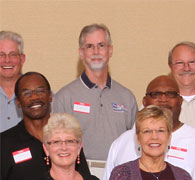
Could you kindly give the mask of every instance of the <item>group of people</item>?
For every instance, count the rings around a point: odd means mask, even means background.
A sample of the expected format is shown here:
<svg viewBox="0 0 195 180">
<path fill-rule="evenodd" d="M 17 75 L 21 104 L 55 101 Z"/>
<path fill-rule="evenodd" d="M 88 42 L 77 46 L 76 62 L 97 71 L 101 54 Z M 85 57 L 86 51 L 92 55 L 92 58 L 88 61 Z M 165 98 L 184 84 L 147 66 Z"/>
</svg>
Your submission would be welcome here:
<svg viewBox="0 0 195 180">
<path fill-rule="evenodd" d="M 195 142 L 193 138 L 195 134 L 195 82 L 195 42 L 182 42 L 175 45 L 169 54 L 168 63 L 171 70 L 171 76 L 159 76 L 150 82 L 143 98 L 143 107 L 139 112 L 136 101 L 132 92 L 111 78 L 108 69 L 108 64 L 113 52 L 113 47 L 110 32 L 104 24 L 91 24 L 83 28 L 79 37 L 79 56 L 85 67 L 81 76 L 61 89 L 54 96 L 49 83 L 45 76 L 37 72 L 20 73 L 25 60 L 25 55 L 23 51 L 23 39 L 19 34 L 8 31 L 0 31 L 0 106 L 1 110 L 0 117 L 1 147 L 1 180 L 8 180 L 32 180 L 62 180 L 94 180 L 98 178 L 90 173 L 86 159 L 106 161 L 104 180 L 162 179 L 173 180 L 186 180 L 195 179 Z"/>
</svg>

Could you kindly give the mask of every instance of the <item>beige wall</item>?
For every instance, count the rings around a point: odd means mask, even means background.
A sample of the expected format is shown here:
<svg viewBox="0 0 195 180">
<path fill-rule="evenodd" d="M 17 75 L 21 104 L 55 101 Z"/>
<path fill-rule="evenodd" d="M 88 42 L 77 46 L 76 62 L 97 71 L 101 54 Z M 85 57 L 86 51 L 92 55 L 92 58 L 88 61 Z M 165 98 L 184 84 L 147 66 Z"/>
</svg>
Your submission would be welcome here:
<svg viewBox="0 0 195 180">
<path fill-rule="evenodd" d="M 145 92 L 145 89 L 149 81 L 156 76 L 169 73 L 169 69 L 167 63 L 167 56 L 170 49 L 176 43 L 185 40 L 195 41 L 195 0 L 57 0 L 0 0 L 0 30 L 10 30 L 18 32 L 24 37 L 25 43 L 26 62 L 24 66 L 23 72 L 32 71 L 38 71 L 44 73 L 50 82 L 54 93 L 64 85 L 75 79 L 78 73 L 79 66 L 78 51 L 78 38 L 81 28 L 86 25 L 96 22 L 106 24 L 109 28 L 111 32 L 114 46 L 114 54 L 110 61 L 110 70 L 112 77 L 133 91 L 137 99 L 139 105 L 141 105 L 141 100 Z"/>
</svg>

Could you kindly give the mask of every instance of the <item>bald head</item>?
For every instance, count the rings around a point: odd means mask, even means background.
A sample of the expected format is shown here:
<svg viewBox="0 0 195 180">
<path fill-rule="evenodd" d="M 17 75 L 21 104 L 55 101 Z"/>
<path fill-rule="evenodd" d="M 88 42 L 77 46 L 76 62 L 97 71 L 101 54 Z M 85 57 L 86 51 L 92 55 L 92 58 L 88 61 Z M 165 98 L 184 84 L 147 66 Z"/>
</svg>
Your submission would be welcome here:
<svg viewBox="0 0 195 180">
<path fill-rule="evenodd" d="M 162 76 L 159 76 L 152 80 L 147 87 L 146 92 L 146 93 L 156 90 L 154 89 L 158 89 L 161 87 L 167 88 L 166 87 L 173 90 L 177 92 L 179 92 L 179 88 L 176 82 L 173 78 L 170 77 L 165 75 L 160 75 Z"/>
<path fill-rule="evenodd" d="M 155 105 L 162 107 L 167 108 L 171 110 L 173 114 L 173 121 L 178 122 L 179 122 L 179 117 L 181 109 L 181 105 L 183 100 L 181 96 L 179 94 L 179 89 L 177 84 L 175 80 L 168 76 L 164 75 L 157 77 L 150 82 L 146 90 L 146 94 L 143 99 L 143 104 L 145 107 L 152 104 Z"/>
</svg>

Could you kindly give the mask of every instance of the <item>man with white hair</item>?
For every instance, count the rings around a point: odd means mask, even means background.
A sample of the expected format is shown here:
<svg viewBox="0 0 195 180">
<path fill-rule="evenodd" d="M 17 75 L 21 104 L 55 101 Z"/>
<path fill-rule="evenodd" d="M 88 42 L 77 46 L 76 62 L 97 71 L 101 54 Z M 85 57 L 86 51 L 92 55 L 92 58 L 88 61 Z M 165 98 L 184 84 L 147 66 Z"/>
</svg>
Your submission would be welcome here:
<svg viewBox="0 0 195 180">
<path fill-rule="evenodd" d="M 85 70 L 79 78 L 62 88 L 55 96 L 53 108 L 54 112 L 68 112 L 78 119 L 83 129 L 83 142 L 86 158 L 94 160 L 106 160 L 110 145 L 117 137 L 127 130 L 133 127 L 137 110 L 137 105 L 135 97 L 131 91 L 112 79 L 108 71 L 108 64 L 113 52 L 113 48 L 110 33 L 107 27 L 101 24 L 92 24 L 83 28 L 80 34 L 79 41 L 79 56 L 85 67 Z"/>
<path fill-rule="evenodd" d="M 18 34 L 14 32 L 8 31 L 1 31 L 0 34 L 0 132 L 4 131 L 16 125 L 22 118 L 22 113 L 21 109 L 18 108 L 15 102 L 15 96 L 14 92 L 15 84 L 18 78 L 20 77 L 21 73 L 22 67 L 25 61 L 25 56 L 23 52 L 23 48 L 24 44 L 21 35 Z"/>
<path fill-rule="evenodd" d="M 179 87 L 180 94 L 183 98 L 182 111 L 181 109 L 180 120 L 183 122 L 195 127 L 195 43 L 193 42 L 184 41 L 177 44 L 172 49 L 169 54 L 168 63 L 171 70 L 171 72 Z"/>
</svg>

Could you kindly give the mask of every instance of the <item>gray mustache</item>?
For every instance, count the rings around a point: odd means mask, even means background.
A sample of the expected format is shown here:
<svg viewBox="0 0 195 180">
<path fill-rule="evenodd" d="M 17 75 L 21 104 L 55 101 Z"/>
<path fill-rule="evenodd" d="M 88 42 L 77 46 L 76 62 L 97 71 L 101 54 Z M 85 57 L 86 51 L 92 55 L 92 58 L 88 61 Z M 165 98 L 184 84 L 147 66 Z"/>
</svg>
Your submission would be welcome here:
<svg viewBox="0 0 195 180">
<path fill-rule="evenodd" d="M 91 59 L 101 59 L 102 61 L 103 57 L 104 56 L 98 55 L 93 55 L 92 54 Z"/>
<path fill-rule="evenodd" d="M 179 75 L 195 75 L 195 72 L 189 71 L 183 71 L 185 72 L 180 72 Z"/>
</svg>

